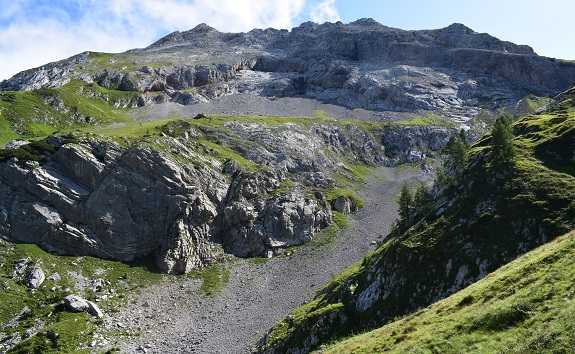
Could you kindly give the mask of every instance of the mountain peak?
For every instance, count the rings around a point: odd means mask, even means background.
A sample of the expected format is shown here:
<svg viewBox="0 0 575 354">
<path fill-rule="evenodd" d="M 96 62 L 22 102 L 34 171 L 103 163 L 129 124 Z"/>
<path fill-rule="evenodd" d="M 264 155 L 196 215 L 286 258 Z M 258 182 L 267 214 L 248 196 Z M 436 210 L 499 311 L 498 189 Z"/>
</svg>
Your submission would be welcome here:
<svg viewBox="0 0 575 354">
<path fill-rule="evenodd" d="M 205 23 L 201 23 L 195 27 L 187 32 L 188 33 L 193 33 L 198 34 L 202 33 L 219 32 L 218 30 L 210 26 Z"/>
<path fill-rule="evenodd" d="M 455 33 L 468 34 L 475 34 L 476 32 L 463 24 L 459 23 L 454 23 L 444 28 L 444 30 Z"/>
<path fill-rule="evenodd" d="M 369 27 L 370 26 L 375 26 L 382 27 L 383 25 L 372 18 L 363 18 L 361 19 L 360 19 L 350 23 L 350 25 L 359 26 Z"/>
</svg>

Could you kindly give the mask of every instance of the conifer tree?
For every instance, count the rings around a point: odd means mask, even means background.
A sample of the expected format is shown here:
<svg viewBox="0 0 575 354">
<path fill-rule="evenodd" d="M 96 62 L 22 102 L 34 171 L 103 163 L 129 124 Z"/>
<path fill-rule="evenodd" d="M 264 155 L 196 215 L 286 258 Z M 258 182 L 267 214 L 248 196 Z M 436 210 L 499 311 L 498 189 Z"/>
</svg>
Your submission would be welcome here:
<svg viewBox="0 0 575 354">
<path fill-rule="evenodd" d="M 499 116 L 492 128 L 491 134 L 492 140 L 492 152 L 493 160 L 496 165 L 513 162 L 516 155 L 516 151 L 513 142 L 513 136 L 512 117 L 508 115 Z"/>
<path fill-rule="evenodd" d="M 431 202 L 432 200 L 432 196 L 429 190 L 424 183 L 419 183 L 419 184 L 416 188 L 414 195 L 414 201 L 413 203 L 415 208 L 419 211 L 426 209 Z"/>
<path fill-rule="evenodd" d="M 462 129 L 457 136 L 451 136 L 446 146 L 445 150 L 448 156 L 447 165 L 450 165 L 452 167 L 458 168 L 463 166 L 467 158 L 467 153 L 469 149 L 469 144 L 464 130 Z"/>
<path fill-rule="evenodd" d="M 406 182 L 404 182 L 401 191 L 398 201 L 399 207 L 400 223 L 405 223 L 410 221 L 411 214 L 413 207 L 413 197 L 411 191 L 408 186 Z"/>
</svg>

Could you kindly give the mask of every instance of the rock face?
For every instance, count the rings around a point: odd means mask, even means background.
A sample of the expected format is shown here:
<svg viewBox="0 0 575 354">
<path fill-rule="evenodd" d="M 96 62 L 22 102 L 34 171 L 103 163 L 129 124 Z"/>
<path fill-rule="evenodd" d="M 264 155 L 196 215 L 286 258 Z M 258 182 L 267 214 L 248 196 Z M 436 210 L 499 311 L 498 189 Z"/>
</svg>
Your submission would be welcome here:
<svg viewBox="0 0 575 354">
<path fill-rule="evenodd" d="M 83 53 L 65 60 L 21 73 L 0 84 L 1 90 L 28 90 L 46 87 L 59 87 L 74 79 L 98 84 L 109 89 L 140 92 L 142 96 L 130 102 L 117 102 L 123 106 L 141 105 L 171 101 L 187 105 L 207 101 L 222 95 L 247 92 L 268 96 L 302 96 L 349 107 L 385 111 L 413 112 L 419 110 L 438 111 L 458 122 L 468 121 L 483 109 L 495 109 L 514 104 L 530 93 L 546 96 L 554 95 L 569 88 L 575 80 L 575 63 L 537 56 L 530 47 L 503 41 L 484 33 L 477 33 L 461 24 L 454 24 L 442 29 L 432 30 L 406 31 L 382 25 L 371 19 L 363 19 L 347 24 L 339 22 L 320 25 L 308 22 L 290 30 L 256 29 L 246 33 L 222 33 L 204 24 L 185 32 L 174 32 L 148 47 L 113 56 L 100 53 Z"/>
<path fill-rule="evenodd" d="M 330 176 L 335 173 L 352 178 L 350 168 L 343 161 L 359 161 L 363 163 L 391 165 L 407 161 L 420 161 L 445 145 L 452 131 L 444 128 L 382 126 L 371 131 L 349 125 L 319 124 L 314 126 L 291 124 L 281 125 L 224 123 L 228 135 L 221 137 L 219 129 L 203 127 L 207 139 L 224 145 L 235 140 L 237 151 L 254 166 L 251 170 L 232 159 L 223 164 L 219 154 L 191 136 L 200 134 L 187 122 L 181 121 L 163 129 L 169 134 L 124 147 L 110 140 L 87 137 L 68 143 L 65 138 L 51 137 L 45 141 L 51 147 L 42 153 L 43 159 L 38 162 L 9 157 L 0 163 L 0 234 L 11 240 L 38 244 L 68 254 L 87 255 L 126 261 L 152 253 L 156 254 L 158 266 L 162 272 L 181 273 L 216 262 L 226 253 L 246 257 L 281 253 L 284 248 L 309 242 L 315 233 L 332 223 L 331 204 L 320 191 L 333 188 L 335 181 Z M 348 213 L 356 207 L 346 198 L 333 201 L 335 209 Z M 284 183 L 290 183 L 289 189 L 282 191 Z"/>
</svg>

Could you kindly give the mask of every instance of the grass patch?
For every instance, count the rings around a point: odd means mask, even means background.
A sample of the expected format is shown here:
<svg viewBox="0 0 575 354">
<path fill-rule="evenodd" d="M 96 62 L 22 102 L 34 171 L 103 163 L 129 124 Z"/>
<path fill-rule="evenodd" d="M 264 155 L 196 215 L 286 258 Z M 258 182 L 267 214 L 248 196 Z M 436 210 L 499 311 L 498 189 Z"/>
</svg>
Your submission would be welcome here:
<svg viewBox="0 0 575 354">
<path fill-rule="evenodd" d="M 5 161 L 9 159 L 14 157 L 20 160 L 29 161 L 42 161 L 55 152 L 55 148 L 51 145 L 42 140 L 33 141 L 16 149 L 12 150 L 6 149 L 0 149 L 0 162 Z"/>
<path fill-rule="evenodd" d="M 129 263 L 107 261 L 92 257 L 60 256 L 47 253 L 34 244 L 13 244 L 0 240 L 0 285 L 2 289 L 0 297 L 0 333 L 7 337 L 1 340 L 7 343 L 17 338 L 23 338 L 11 351 L 18 353 L 41 352 L 74 352 L 86 347 L 90 342 L 92 333 L 100 328 L 102 323 L 97 319 L 85 313 L 73 313 L 66 310 L 63 304 L 64 297 L 69 294 L 77 294 L 91 301 L 95 301 L 105 314 L 115 312 L 126 304 L 129 298 L 144 287 L 161 282 L 168 276 L 153 271 L 153 259 L 145 258 Z M 46 280 L 38 289 L 31 291 L 25 284 L 26 269 L 36 265 L 41 267 L 48 278 L 58 273 L 59 280 Z M 21 259 L 30 259 L 20 275 L 15 273 L 16 266 Z M 25 334 L 27 330 L 33 335 L 28 338 Z"/>
<path fill-rule="evenodd" d="M 325 228 L 315 235 L 311 245 L 319 247 L 325 247 L 331 245 L 336 238 L 340 235 L 340 232 L 348 227 L 348 217 L 344 214 L 337 211 L 332 211 L 334 223 L 331 225 Z"/>
<path fill-rule="evenodd" d="M 316 118 L 317 118 L 321 120 L 333 120 L 333 119 L 326 111 L 320 110 L 314 110 L 313 112 Z"/>
<path fill-rule="evenodd" d="M 424 116 L 416 116 L 408 120 L 400 120 L 393 123 L 394 125 L 411 126 L 436 126 L 453 127 L 457 127 L 455 123 L 448 119 L 440 115 L 429 112 Z"/>
<path fill-rule="evenodd" d="M 107 137 L 114 138 L 123 137 L 130 140 L 133 140 L 156 134 L 160 131 L 159 128 L 174 121 L 173 119 L 163 119 L 161 120 L 157 120 L 146 122 L 136 122 L 134 121 L 112 125 L 102 128 L 90 128 L 82 129 L 82 131 L 87 131 Z"/>
<path fill-rule="evenodd" d="M 196 269 L 186 275 L 194 279 L 199 279 L 203 280 L 200 290 L 204 295 L 208 297 L 212 297 L 218 295 L 227 285 L 229 281 L 230 274 L 228 268 L 223 264 L 218 264 L 202 269 Z"/>
<path fill-rule="evenodd" d="M 113 106 L 123 100 L 127 102 L 135 101 L 139 97 L 139 93 L 114 90 L 110 90 L 100 86 L 96 83 L 88 84 L 78 80 L 73 80 L 58 89 L 45 89 L 40 92 L 45 95 L 52 95 L 61 97 L 62 101 L 68 109 L 81 115 L 87 120 L 83 123 L 94 122 L 101 124 L 119 122 L 128 122 L 132 118 L 126 114 L 127 109 Z"/>
<path fill-rule="evenodd" d="M 9 142 L 16 139 L 20 138 L 20 135 L 14 131 L 6 119 L 3 114 L 3 110 L 4 109 L 0 108 L 0 147 L 4 146 Z"/>
<path fill-rule="evenodd" d="M 349 198 L 352 203 L 356 208 L 354 209 L 359 209 L 363 208 L 363 202 L 352 190 L 340 188 L 329 190 L 323 192 L 327 200 L 330 204 L 334 202 L 337 198 L 341 196 Z"/>
<path fill-rule="evenodd" d="M 408 352 L 475 353 L 498 352 L 524 353 L 539 352 L 568 353 L 575 344 L 575 318 L 571 315 L 575 309 L 573 298 L 572 281 L 575 277 L 574 259 L 575 233 L 570 233 L 525 255 L 463 290 L 414 314 L 367 333 L 347 339 L 322 349 L 322 353 L 369 353 L 378 352 L 403 353 Z M 470 303 L 469 298 L 477 299 Z"/>
<path fill-rule="evenodd" d="M 15 92 L 9 91 L 0 93 L 0 110 L 1 114 L 0 119 L 3 128 L 9 128 L 3 134 L 11 135 L 15 133 L 24 137 L 32 138 L 45 136 L 56 129 L 72 126 L 67 117 L 54 109 L 45 103 L 41 95 L 34 91 L 20 92 Z"/>
</svg>

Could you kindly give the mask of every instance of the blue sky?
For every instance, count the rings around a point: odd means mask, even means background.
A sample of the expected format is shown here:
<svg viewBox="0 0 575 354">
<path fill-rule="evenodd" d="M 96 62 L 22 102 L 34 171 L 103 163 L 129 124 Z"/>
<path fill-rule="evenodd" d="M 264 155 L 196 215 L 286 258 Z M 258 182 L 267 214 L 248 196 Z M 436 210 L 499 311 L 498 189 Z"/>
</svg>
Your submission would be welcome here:
<svg viewBox="0 0 575 354">
<path fill-rule="evenodd" d="M 522 1 L 500 0 L 305 0 L 3 0 L 0 6 L 0 80 L 5 79 L 23 70 L 35 67 L 85 51 L 121 52 L 133 48 L 144 47 L 161 37 L 175 30 L 185 31 L 203 22 L 225 32 L 247 31 L 253 28 L 291 28 L 305 21 L 332 22 L 339 20 L 348 23 L 360 18 L 370 17 L 385 25 L 405 29 L 431 29 L 445 27 L 454 22 L 462 23 L 478 32 L 486 32 L 501 39 L 532 46 L 539 55 L 575 60 L 575 33 L 572 29 L 572 18 L 575 13 L 575 0 Z"/>
</svg>

